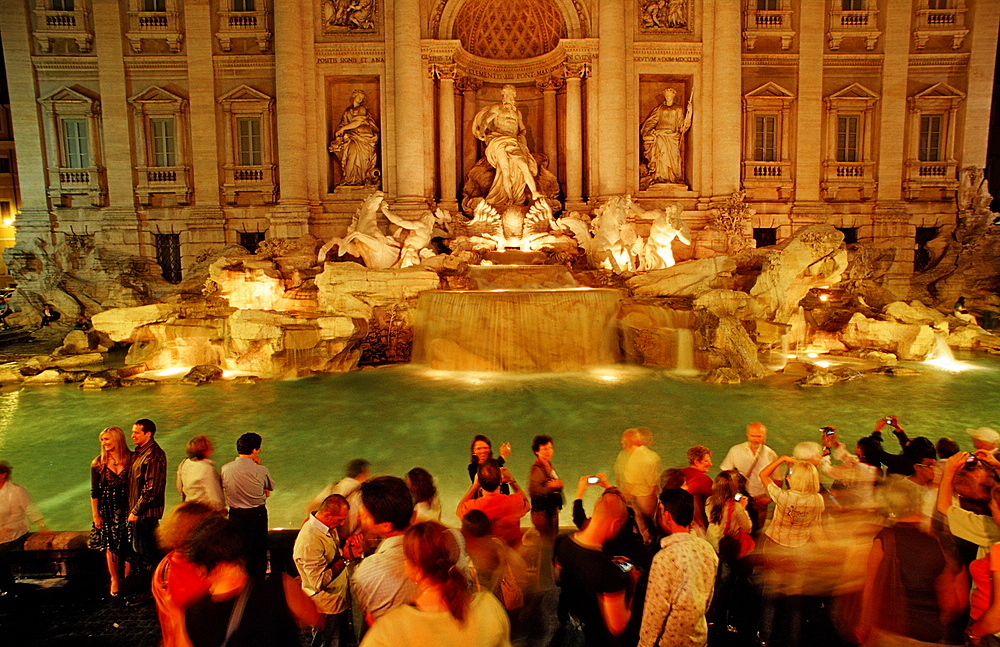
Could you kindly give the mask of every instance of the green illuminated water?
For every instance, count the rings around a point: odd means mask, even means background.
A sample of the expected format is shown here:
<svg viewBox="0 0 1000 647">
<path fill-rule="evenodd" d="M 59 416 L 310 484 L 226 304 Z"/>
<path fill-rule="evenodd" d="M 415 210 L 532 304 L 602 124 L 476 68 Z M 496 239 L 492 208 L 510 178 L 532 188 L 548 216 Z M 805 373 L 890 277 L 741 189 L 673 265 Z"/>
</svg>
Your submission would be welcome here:
<svg viewBox="0 0 1000 647">
<path fill-rule="evenodd" d="M 136 418 L 149 417 L 160 427 L 156 437 L 167 453 L 169 463 L 168 506 L 179 502 L 172 478 L 188 438 L 204 432 L 215 441 L 217 467 L 235 457 L 234 439 L 247 430 L 264 436 L 262 455 L 278 486 L 268 503 L 272 527 L 297 527 L 304 516 L 303 507 L 328 481 L 341 479 L 346 461 L 361 456 L 372 462 L 375 473 L 401 475 L 414 466 L 425 467 L 436 477 L 447 522 L 455 523 L 454 508 L 467 487 L 468 448 L 472 435 L 484 432 L 496 445 L 507 439 L 515 446 L 509 465 L 518 481 L 525 482 L 532 459 L 530 440 L 541 432 L 555 437 L 554 464 L 571 497 L 578 475 L 612 470 L 622 429 L 641 424 L 652 429 L 665 467 L 685 465 L 684 451 L 694 443 L 710 446 L 718 463 L 732 444 L 742 441 L 746 422 L 759 420 L 770 428 L 769 445 L 784 454 L 802 440 L 817 440 L 819 426 L 835 424 L 848 442 L 867 433 L 877 418 L 895 412 L 911 436 L 951 436 L 968 448 L 967 427 L 1000 426 L 1000 359 L 960 356 L 977 369 L 955 374 L 926 367 L 915 377 L 876 376 L 824 389 L 775 388 L 756 384 L 716 386 L 675 378 L 662 371 L 625 367 L 601 374 L 520 377 L 434 374 L 409 365 L 290 381 L 245 385 L 219 384 L 198 388 L 173 383 L 100 392 L 82 391 L 71 386 L 35 387 L 0 393 L 0 457 L 14 464 L 14 481 L 26 486 L 54 529 L 89 529 L 89 463 L 98 452 L 97 433 L 105 426 L 118 425 L 127 431 Z M 561 522 L 571 523 L 567 507 Z"/>
</svg>

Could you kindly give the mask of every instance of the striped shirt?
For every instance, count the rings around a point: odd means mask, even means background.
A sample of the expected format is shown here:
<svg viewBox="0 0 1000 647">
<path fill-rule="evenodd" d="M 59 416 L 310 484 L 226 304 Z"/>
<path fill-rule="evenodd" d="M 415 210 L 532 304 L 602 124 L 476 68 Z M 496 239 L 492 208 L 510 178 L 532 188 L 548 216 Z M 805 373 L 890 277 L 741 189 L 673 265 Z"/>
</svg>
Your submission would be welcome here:
<svg viewBox="0 0 1000 647">
<path fill-rule="evenodd" d="M 162 518 L 164 511 L 164 499 L 167 477 L 167 462 L 165 453 L 155 440 L 151 439 L 146 445 L 137 448 L 134 452 L 130 468 L 129 489 L 129 513 L 141 519 L 148 518 Z"/>
<path fill-rule="evenodd" d="M 231 508 L 241 508 L 245 509 L 254 508 L 265 505 L 267 498 L 267 492 L 275 490 L 275 485 L 267 468 L 257 463 L 252 459 L 246 456 L 238 456 L 235 460 L 224 465 L 221 469 L 221 478 L 227 504 Z"/>
</svg>

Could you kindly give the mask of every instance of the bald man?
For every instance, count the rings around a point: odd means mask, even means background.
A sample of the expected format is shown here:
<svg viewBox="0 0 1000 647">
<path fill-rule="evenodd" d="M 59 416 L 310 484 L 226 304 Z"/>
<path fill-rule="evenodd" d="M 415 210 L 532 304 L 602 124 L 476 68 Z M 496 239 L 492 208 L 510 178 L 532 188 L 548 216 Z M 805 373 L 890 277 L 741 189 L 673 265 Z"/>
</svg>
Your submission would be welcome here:
<svg viewBox="0 0 1000 647">
<path fill-rule="evenodd" d="M 747 480 L 747 492 L 753 499 L 752 509 L 748 510 L 754 523 L 755 533 L 762 527 L 767 515 L 767 506 L 770 502 L 759 476 L 762 469 L 778 458 L 776 452 L 766 445 L 767 427 L 760 422 L 750 422 L 746 429 L 747 442 L 736 445 L 730 449 L 720 465 L 721 470 L 738 470 Z"/>
</svg>

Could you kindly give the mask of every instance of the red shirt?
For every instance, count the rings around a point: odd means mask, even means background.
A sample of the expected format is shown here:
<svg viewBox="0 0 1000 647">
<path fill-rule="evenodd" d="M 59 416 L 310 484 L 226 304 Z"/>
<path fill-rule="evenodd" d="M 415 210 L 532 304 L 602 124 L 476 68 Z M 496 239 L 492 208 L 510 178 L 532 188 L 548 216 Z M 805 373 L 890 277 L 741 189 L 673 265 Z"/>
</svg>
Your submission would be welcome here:
<svg viewBox="0 0 1000 647">
<path fill-rule="evenodd" d="M 530 511 L 530 505 L 526 498 L 518 494 L 505 495 L 488 493 L 477 499 L 470 500 L 459 506 L 458 515 L 460 519 L 471 510 L 481 510 L 491 521 L 493 528 L 493 535 L 502 539 L 511 547 L 516 547 L 520 545 L 522 536 L 519 519 Z"/>
</svg>

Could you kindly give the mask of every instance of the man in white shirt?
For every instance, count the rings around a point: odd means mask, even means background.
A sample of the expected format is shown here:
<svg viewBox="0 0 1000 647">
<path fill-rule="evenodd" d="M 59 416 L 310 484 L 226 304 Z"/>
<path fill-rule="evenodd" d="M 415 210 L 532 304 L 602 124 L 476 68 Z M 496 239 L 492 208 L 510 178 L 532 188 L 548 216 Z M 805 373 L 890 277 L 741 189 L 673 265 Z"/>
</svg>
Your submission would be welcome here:
<svg viewBox="0 0 1000 647">
<path fill-rule="evenodd" d="M 24 488 L 10 481 L 12 469 L 8 462 L 0 460 L 0 597 L 12 595 L 15 581 L 9 562 L 9 554 L 13 551 L 21 549 L 29 533 L 29 520 L 35 524 L 40 531 L 47 531 L 42 515 Z"/>
<path fill-rule="evenodd" d="M 316 605 L 318 610 L 324 617 L 324 627 L 313 630 L 312 647 L 338 647 L 349 630 L 349 618 L 348 579 L 345 561 L 340 552 L 337 529 L 342 527 L 348 514 L 349 504 L 342 495 L 332 495 L 325 498 L 316 510 L 302 526 L 294 544 L 293 557 L 303 589 Z"/>
<path fill-rule="evenodd" d="M 747 442 L 736 445 L 730 449 L 720 465 L 721 470 L 736 470 L 747 479 L 747 492 L 753 499 L 752 509 L 748 510 L 753 521 L 755 532 L 761 529 L 767 516 L 767 507 L 770 501 L 758 474 L 762 469 L 778 458 L 776 452 L 766 445 L 767 427 L 760 422 L 750 422 L 746 429 Z"/>
<path fill-rule="evenodd" d="M 656 508 L 656 499 L 659 488 L 659 478 L 662 471 L 662 463 L 659 455 L 649 448 L 653 442 L 652 432 L 643 426 L 624 431 L 622 437 L 622 449 L 615 464 L 616 483 L 628 503 L 643 515 L 645 519 L 651 518 Z"/>
<path fill-rule="evenodd" d="M 268 523 L 266 499 L 276 487 L 267 468 L 260 464 L 261 435 L 251 432 L 239 436 L 236 443 L 238 456 L 235 460 L 224 465 L 221 470 L 221 478 L 231 521 L 235 522 L 245 537 L 246 545 L 246 571 L 251 576 L 265 575 L 267 566 L 268 540 Z"/>
<path fill-rule="evenodd" d="M 336 483 L 330 483 L 307 505 L 307 513 L 313 512 L 325 498 L 333 494 L 339 494 L 346 498 L 350 506 L 348 516 L 339 534 L 343 539 L 360 531 L 360 525 L 358 517 L 361 506 L 361 485 L 370 477 L 370 462 L 364 459 L 358 458 L 350 460 L 347 465 L 345 478 Z"/>
</svg>

